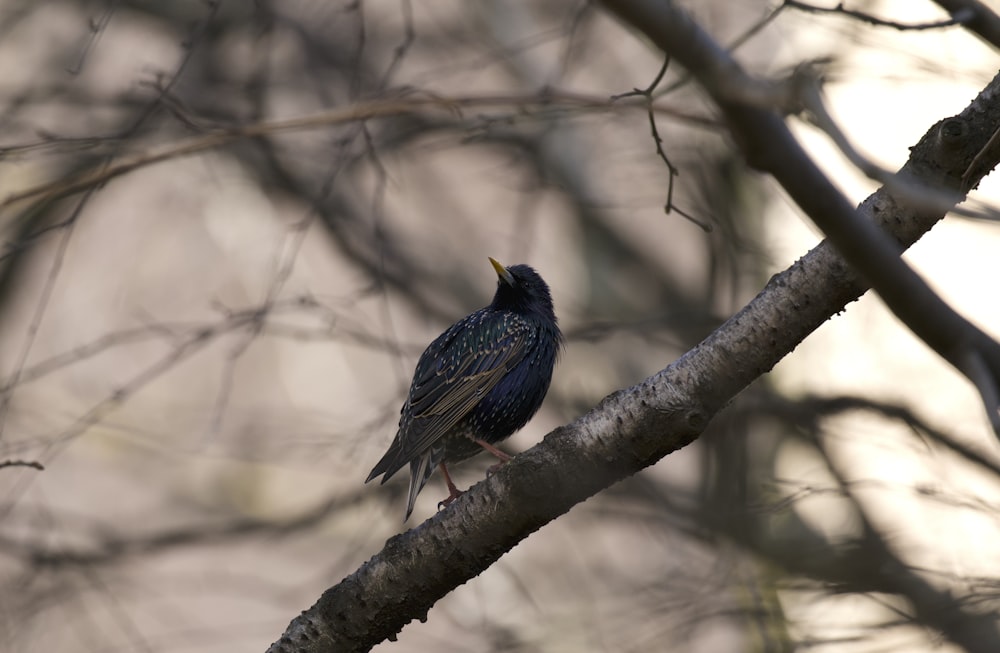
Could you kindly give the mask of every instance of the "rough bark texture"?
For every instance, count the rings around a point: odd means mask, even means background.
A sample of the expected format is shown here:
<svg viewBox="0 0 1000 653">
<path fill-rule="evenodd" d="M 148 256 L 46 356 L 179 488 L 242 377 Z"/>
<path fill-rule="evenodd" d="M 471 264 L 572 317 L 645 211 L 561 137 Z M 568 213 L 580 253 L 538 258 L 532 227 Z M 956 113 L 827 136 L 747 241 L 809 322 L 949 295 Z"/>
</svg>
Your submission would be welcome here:
<svg viewBox="0 0 1000 653">
<path fill-rule="evenodd" d="M 339 651 L 364 651 L 399 632 L 411 620 L 424 618 L 436 601 L 486 568 L 528 535 L 602 489 L 654 463 L 697 438 L 712 417 L 749 384 L 768 371 L 810 333 L 865 291 L 862 281 L 826 241 L 783 272 L 775 276 L 752 302 L 680 359 L 636 386 L 613 393 L 583 417 L 546 435 L 542 443 L 525 452 L 420 526 L 388 540 L 383 550 L 319 598 L 316 604 L 292 621 L 283 636 L 268 649 L 272 653 Z M 915 182 L 935 188 L 961 188 L 962 175 L 1000 124 L 999 78 L 995 78 L 962 114 L 935 124 L 915 147 L 902 173 Z M 903 247 L 910 245 L 944 216 L 908 206 L 882 189 L 863 202 L 860 213 L 878 223 Z M 936 604 L 915 607 L 948 637 L 970 651 L 991 650 L 1000 637 L 993 621 L 968 616 L 959 609 L 943 610 L 947 596 L 932 596 Z M 992 161 L 976 170 L 973 184 L 997 163 Z M 765 120 L 782 122 L 773 111 Z M 651 5 L 655 3 L 608 3 L 618 5 Z M 780 149 L 768 156 L 782 157 Z"/>
</svg>

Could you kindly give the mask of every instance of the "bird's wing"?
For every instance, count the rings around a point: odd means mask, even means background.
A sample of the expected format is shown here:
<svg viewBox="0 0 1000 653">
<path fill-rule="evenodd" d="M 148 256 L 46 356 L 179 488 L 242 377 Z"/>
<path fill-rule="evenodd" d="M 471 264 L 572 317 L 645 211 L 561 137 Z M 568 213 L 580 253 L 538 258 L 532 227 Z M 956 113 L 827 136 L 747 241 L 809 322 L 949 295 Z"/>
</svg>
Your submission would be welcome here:
<svg viewBox="0 0 1000 653">
<path fill-rule="evenodd" d="M 466 318 L 474 323 L 475 327 L 462 321 L 454 326 L 428 347 L 418 363 L 401 424 L 400 447 L 397 460 L 406 461 L 425 452 L 438 440 L 456 426 L 501 379 L 523 359 L 535 334 L 525 321 L 516 315 L 499 314 L 494 317 Z"/>
</svg>

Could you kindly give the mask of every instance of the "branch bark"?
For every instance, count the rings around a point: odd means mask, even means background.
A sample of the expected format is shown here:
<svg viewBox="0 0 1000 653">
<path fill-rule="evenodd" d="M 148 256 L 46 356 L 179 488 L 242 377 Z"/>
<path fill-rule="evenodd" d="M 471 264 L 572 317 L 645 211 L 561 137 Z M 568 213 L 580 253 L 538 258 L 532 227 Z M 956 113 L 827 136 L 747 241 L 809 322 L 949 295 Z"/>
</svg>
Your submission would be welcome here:
<svg viewBox="0 0 1000 653">
<path fill-rule="evenodd" d="M 755 299 L 679 360 L 637 385 L 614 393 L 581 418 L 548 434 L 543 442 L 520 455 L 420 526 L 388 540 L 383 550 L 319 598 L 316 604 L 294 619 L 269 653 L 365 651 L 387 638 L 391 639 L 412 619 L 423 619 L 437 600 L 483 571 L 524 538 L 602 489 L 654 463 L 697 438 L 714 415 L 750 383 L 769 370 L 809 334 L 865 291 L 865 284 L 829 242 L 823 242 L 783 273 L 774 276 Z M 864 217 L 866 235 L 879 224 L 874 248 L 851 256 L 883 256 L 885 233 L 893 238 L 892 256 L 918 239 L 944 214 L 909 204 L 881 188 L 854 211 L 842 196 L 828 194 L 829 181 L 808 171 L 816 168 L 791 137 L 777 110 L 718 97 L 735 136 L 758 165 L 772 172 L 809 213 L 825 214 L 833 222 Z M 1000 77 L 961 114 L 935 124 L 918 143 L 900 174 L 914 183 L 939 188 L 958 188 L 970 162 L 985 148 L 1000 121 Z M 636 2 L 607 3 L 662 45 L 668 45 L 707 87 L 737 70 L 717 57 L 692 66 L 691 50 L 704 46 L 705 33 L 670 3 Z M 961 611 L 938 626 L 947 638 L 974 652 L 1000 650 L 998 628 L 977 628 L 975 642 L 962 635 Z M 663 26 L 671 20 L 682 20 L 677 26 Z M 840 226 L 842 236 L 855 233 Z"/>
</svg>

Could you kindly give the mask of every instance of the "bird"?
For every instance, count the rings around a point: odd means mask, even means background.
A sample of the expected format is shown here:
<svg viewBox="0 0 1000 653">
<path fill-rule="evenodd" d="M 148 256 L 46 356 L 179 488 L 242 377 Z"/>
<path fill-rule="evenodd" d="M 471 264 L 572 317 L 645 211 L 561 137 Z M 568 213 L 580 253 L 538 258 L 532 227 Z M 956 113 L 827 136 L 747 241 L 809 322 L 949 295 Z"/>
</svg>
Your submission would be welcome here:
<svg viewBox="0 0 1000 653">
<path fill-rule="evenodd" d="M 501 465 L 511 457 L 494 446 L 523 427 L 540 408 L 551 382 L 553 370 L 564 341 L 557 323 L 549 287 L 535 269 L 523 263 L 506 267 L 489 257 L 499 280 L 491 303 L 458 321 L 436 338 L 419 357 L 406 400 L 401 407 L 398 430 L 392 443 L 366 479 L 366 483 L 381 475 L 383 484 L 408 463 L 410 470 L 409 490 L 404 522 L 410 518 L 417 496 L 435 470 L 440 469 L 450 494 L 439 506 L 449 504 L 461 494 L 451 479 L 446 465 L 463 461 L 485 450 L 499 458 Z"/>
</svg>

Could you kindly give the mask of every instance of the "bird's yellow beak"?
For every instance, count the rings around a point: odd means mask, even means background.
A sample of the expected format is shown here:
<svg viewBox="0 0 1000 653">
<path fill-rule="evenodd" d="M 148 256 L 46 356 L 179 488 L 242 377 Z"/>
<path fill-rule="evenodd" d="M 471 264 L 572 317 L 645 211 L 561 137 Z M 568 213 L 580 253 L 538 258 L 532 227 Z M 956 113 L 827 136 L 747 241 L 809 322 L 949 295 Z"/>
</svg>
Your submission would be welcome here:
<svg viewBox="0 0 1000 653">
<path fill-rule="evenodd" d="M 512 287 L 515 283 L 514 278 L 506 268 L 496 260 L 491 257 L 488 257 L 499 278 Z"/>
</svg>

